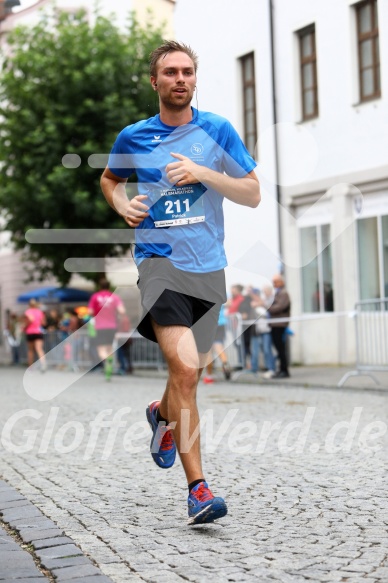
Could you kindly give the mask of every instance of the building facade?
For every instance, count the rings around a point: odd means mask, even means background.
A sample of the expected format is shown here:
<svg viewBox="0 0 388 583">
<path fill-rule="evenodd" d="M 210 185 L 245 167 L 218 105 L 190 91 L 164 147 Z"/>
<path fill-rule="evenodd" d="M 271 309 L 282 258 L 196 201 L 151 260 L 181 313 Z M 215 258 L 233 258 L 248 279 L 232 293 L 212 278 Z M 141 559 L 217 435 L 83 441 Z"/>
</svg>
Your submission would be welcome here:
<svg viewBox="0 0 388 583">
<path fill-rule="evenodd" d="M 244 0 L 226 8 L 221 0 L 198 0 L 189 20 L 190 0 L 177 0 L 175 24 L 180 39 L 194 47 L 200 56 L 199 93 L 200 107 L 225 115 L 235 126 L 251 151 L 256 134 L 255 156 L 263 189 L 263 201 L 255 213 L 247 209 L 226 206 L 228 229 L 232 229 L 232 263 L 244 269 L 230 271 L 233 281 L 260 285 L 260 275 L 270 278 L 276 266 L 276 257 L 280 256 L 292 302 L 293 328 L 292 360 L 303 364 L 352 363 L 355 359 L 354 322 L 350 316 L 357 300 L 387 297 L 388 293 L 388 41 L 388 2 L 380 0 Z M 255 237 L 259 240 L 247 251 L 247 241 Z"/>
</svg>

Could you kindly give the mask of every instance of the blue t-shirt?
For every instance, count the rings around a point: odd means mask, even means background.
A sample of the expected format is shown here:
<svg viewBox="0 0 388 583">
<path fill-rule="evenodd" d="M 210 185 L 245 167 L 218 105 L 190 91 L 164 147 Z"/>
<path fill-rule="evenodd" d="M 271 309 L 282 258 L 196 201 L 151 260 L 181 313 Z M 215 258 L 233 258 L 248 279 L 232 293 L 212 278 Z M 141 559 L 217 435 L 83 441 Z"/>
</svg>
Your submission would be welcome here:
<svg viewBox="0 0 388 583">
<path fill-rule="evenodd" d="M 108 163 L 109 171 L 122 178 L 128 178 L 135 173 L 138 180 L 138 193 L 147 195 L 143 202 L 150 208 L 149 215 L 135 230 L 135 259 L 137 263 L 153 255 L 168 257 L 176 268 L 186 271 L 200 273 L 216 271 L 226 266 L 224 243 L 223 195 L 199 183 L 180 187 L 172 185 L 167 179 L 165 169 L 167 164 L 178 161 L 170 152 L 179 153 L 190 158 L 196 163 L 236 178 L 242 178 L 256 167 L 256 163 L 248 152 L 233 126 L 224 117 L 192 108 L 193 118 L 190 123 L 176 127 L 164 125 L 159 115 L 126 127 L 119 134 L 113 146 Z"/>
</svg>

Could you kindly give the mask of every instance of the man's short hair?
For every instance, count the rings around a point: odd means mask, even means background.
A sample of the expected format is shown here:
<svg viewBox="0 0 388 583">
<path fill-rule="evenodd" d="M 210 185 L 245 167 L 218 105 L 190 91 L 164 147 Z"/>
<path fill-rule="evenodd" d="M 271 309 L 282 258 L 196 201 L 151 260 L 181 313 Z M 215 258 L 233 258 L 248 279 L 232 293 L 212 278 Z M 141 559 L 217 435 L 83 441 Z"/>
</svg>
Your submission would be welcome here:
<svg viewBox="0 0 388 583">
<path fill-rule="evenodd" d="M 197 71 L 198 63 L 198 57 L 196 53 L 191 49 L 191 47 L 185 44 L 170 40 L 166 40 L 157 48 L 151 52 L 149 62 L 150 76 L 157 77 L 157 64 L 160 58 L 171 52 L 182 52 L 186 54 L 190 57 L 193 62 L 195 72 Z"/>
</svg>

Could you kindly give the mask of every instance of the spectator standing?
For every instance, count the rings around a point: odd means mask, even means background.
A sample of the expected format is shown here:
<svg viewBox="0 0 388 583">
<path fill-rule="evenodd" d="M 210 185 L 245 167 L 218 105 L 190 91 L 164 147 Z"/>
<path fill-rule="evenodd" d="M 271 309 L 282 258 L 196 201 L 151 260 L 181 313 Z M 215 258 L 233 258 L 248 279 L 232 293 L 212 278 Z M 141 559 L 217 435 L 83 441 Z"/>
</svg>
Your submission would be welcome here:
<svg viewBox="0 0 388 583">
<path fill-rule="evenodd" d="M 283 319 L 290 318 L 291 308 L 291 303 L 289 295 L 285 287 L 285 282 L 282 275 L 278 274 L 272 278 L 273 285 L 275 292 L 273 303 L 269 306 L 268 311 L 272 320 L 280 319 L 279 322 L 271 322 L 271 335 L 273 344 L 277 352 L 280 364 L 280 368 L 274 375 L 275 378 L 287 378 L 290 376 L 288 368 L 286 345 L 287 336 L 286 329 L 288 325 L 287 321 L 280 321 Z"/>
<path fill-rule="evenodd" d="M 67 338 L 69 333 L 68 328 L 69 328 L 70 320 L 70 309 L 66 308 L 63 313 L 60 319 L 59 325 L 59 329 L 61 333 L 61 340 L 63 340 Z"/>
<path fill-rule="evenodd" d="M 78 370 L 78 364 L 80 360 L 81 345 L 80 338 L 77 332 L 82 327 L 83 323 L 82 319 L 78 315 L 77 311 L 74 309 L 69 309 L 69 320 L 67 328 L 68 336 L 66 342 L 69 347 L 68 351 L 68 355 L 69 366 L 71 370 L 76 371 Z"/>
<path fill-rule="evenodd" d="M 33 298 L 29 302 L 29 308 L 24 313 L 24 323 L 25 321 L 24 331 L 26 335 L 27 347 L 27 353 L 28 365 L 31 367 L 35 359 L 35 355 L 36 353 L 40 361 L 41 371 L 45 373 L 46 367 L 46 362 L 43 344 L 43 329 L 46 324 L 46 318 L 44 312 L 38 307 L 38 303 Z"/>
<path fill-rule="evenodd" d="M 231 296 L 226 303 L 227 311 L 228 315 L 233 314 L 239 312 L 240 304 L 244 301 L 243 288 L 242 284 L 236 284 L 231 287 Z"/>
<path fill-rule="evenodd" d="M 252 369 L 251 339 L 256 327 L 246 322 L 256 320 L 256 313 L 254 307 L 255 303 L 260 299 L 260 293 L 259 289 L 252 286 L 248 286 L 243 301 L 238 308 L 243 320 L 243 328 L 244 356 L 245 354 L 244 366 L 247 370 Z"/>
<path fill-rule="evenodd" d="M 231 298 L 226 302 L 227 311 L 227 315 L 232 315 L 238 313 L 240 314 L 243 321 L 243 331 L 242 338 L 237 338 L 236 340 L 237 350 L 239 354 L 242 367 L 244 369 L 249 367 L 248 362 L 250 355 L 250 337 L 251 333 L 250 329 L 244 326 L 244 321 L 249 319 L 251 315 L 250 297 L 243 294 L 243 286 L 240 284 L 236 284 L 231 287 Z"/>
<path fill-rule="evenodd" d="M 263 354 L 266 371 L 263 376 L 265 378 L 272 378 L 275 374 L 275 360 L 272 349 L 272 343 L 271 328 L 268 322 L 268 308 L 273 302 L 272 286 L 265 286 L 262 293 L 252 300 L 252 306 L 255 311 L 257 320 L 252 332 L 251 343 L 252 372 L 256 374 L 259 370 L 260 353 Z"/>
<path fill-rule="evenodd" d="M 108 280 L 104 278 L 99 282 L 100 290 L 92 294 L 89 303 L 89 309 L 94 319 L 94 324 L 97 335 L 97 350 L 99 357 L 104 363 L 104 367 L 106 379 L 110 380 L 113 370 L 113 341 L 118 328 L 118 323 L 119 317 L 127 314 L 122 301 L 118 295 L 110 291 L 110 285 Z"/>
<path fill-rule="evenodd" d="M 47 341 L 46 346 L 48 350 L 52 350 L 60 341 L 60 330 L 59 332 L 61 317 L 57 309 L 51 308 L 46 314 L 46 337 Z"/>
<path fill-rule="evenodd" d="M 23 331 L 21 323 L 20 318 L 16 313 L 10 313 L 6 330 L 6 335 L 9 345 L 11 349 L 12 359 L 12 364 L 15 365 L 19 364 L 20 356 L 20 345 Z"/>
<path fill-rule="evenodd" d="M 133 338 L 129 337 L 122 343 L 120 341 L 117 351 L 117 358 L 119 365 L 118 374 L 124 375 L 132 373 L 133 370 L 132 365 L 132 357 L 131 353 L 132 339 Z M 119 332 L 127 334 L 131 331 L 131 321 L 127 315 L 123 315 L 120 319 L 118 330 Z"/>
</svg>

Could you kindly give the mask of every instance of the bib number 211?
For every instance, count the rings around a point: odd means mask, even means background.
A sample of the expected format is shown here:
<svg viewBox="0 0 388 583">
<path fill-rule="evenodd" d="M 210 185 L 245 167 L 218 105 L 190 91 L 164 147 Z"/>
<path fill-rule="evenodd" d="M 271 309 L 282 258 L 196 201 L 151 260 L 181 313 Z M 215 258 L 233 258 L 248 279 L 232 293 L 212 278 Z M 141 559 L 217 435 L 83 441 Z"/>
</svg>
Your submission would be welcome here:
<svg viewBox="0 0 388 583">
<path fill-rule="evenodd" d="M 182 201 L 178 199 L 174 201 L 170 200 L 165 201 L 165 214 L 172 214 L 176 213 L 180 214 L 181 213 L 185 213 L 189 212 L 190 208 L 190 202 L 188 198 Z"/>
<path fill-rule="evenodd" d="M 157 201 L 153 206 L 153 215 L 155 227 L 162 227 L 181 226 L 205 221 L 203 194 L 207 190 L 202 184 L 197 183 L 181 187 L 174 187 L 162 190 Z"/>
</svg>

